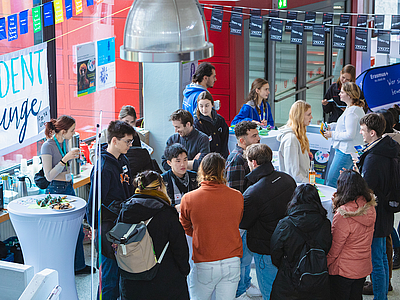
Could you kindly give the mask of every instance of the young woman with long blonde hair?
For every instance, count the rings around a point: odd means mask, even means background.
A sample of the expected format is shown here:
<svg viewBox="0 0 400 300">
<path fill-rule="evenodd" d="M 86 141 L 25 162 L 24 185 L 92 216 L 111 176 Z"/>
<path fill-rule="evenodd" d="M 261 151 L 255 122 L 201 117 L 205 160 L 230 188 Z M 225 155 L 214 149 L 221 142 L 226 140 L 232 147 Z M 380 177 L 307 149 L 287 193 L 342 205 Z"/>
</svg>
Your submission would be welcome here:
<svg viewBox="0 0 400 300">
<path fill-rule="evenodd" d="M 303 100 L 297 100 L 292 106 L 289 113 L 289 119 L 286 125 L 280 128 L 280 133 L 277 137 L 277 139 L 280 143 L 279 152 L 279 160 L 280 170 L 287 173 L 293 177 L 296 182 L 308 182 L 308 174 L 310 166 L 310 151 L 309 142 L 306 133 L 306 128 L 310 123 L 312 118 L 311 105 Z"/>
</svg>

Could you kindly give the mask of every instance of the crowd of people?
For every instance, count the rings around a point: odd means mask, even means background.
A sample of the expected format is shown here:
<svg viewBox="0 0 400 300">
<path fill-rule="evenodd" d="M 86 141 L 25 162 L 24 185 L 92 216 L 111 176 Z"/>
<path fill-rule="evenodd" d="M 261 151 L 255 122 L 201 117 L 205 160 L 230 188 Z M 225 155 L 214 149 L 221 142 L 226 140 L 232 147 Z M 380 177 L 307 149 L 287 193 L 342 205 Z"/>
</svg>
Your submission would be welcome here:
<svg viewBox="0 0 400 300">
<path fill-rule="evenodd" d="M 400 158 L 400 134 L 395 128 L 398 122 L 398 113 L 388 110 L 366 113 L 361 91 L 354 82 L 354 70 L 349 66 L 344 67 L 339 79 L 330 89 L 322 102 L 325 112 L 331 113 L 329 126 L 324 136 L 332 139 L 334 157 L 325 183 L 337 189 L 332 198 L 333 220 L 328 220 L 326 211 L 322 205 L 317 186 L 307 183 L 312 155 L 306 129 L 312 119 L 311 105 L 303 100 L 296 101 L 291 107 L 287 124 L 279 129 L 279 172 L 272 165 L 272 150 L 266 145 L 260 143 L 259 126 L 274 125 L 268 102 L 269 84 L 265 79 L 255 79 L 245 104 L 232 122 L 237 142 L 234 149 L 228 150 L 228 126 L 222 116 L 218 114 L 212 95 L 206 90 L 216 82 L 215 68 L 210 63 L 202 63 L 193 77 L 193 81 L 185 90 L 184 109 L 177 110 L 169 116 L 176 133 L 168 138 L 162 160 L 163 174 L 147 154 L 143 155 L 138 135 L 133 126 L 137 114 L 132 106 L 123 106 L 117 121 L 112 121 L 102 135 L 100 171 L 102 175 L 101 190 L 102 205 L 100 227 L 97 214 L 92 209 L 93 197 L 99 189 L 92 183 L 87 209 L 87 219 L 97 240 L 101 237 L 101 287 L 102 299 L 248 299 L 255 295 L 267 299 L 361 299 L 366 277 L 371 274 L 374 299 L 386 299 L 390 285 L 387 240 L 392 236 L 395 255 L 400 256 L 400 242 L 394 224 L 394 214 L 388 207 L 390 201 L 393 159 Z M 116 259 L 116 245 L 107 240 L 107 234 L 117 222 L 133 224 L 147 222 L 155 257 L 162 260 L 154 277 L 149 280 L 133 279 L 121 271 Z M 64 116 L 47 123 L 46 135 L 48 139 L 42 148 L 43 170 L 50 183 L 47 191 L 54 193 L 74 194 L 68 170 L 69 161 L 79 155 L 75 150 L 68 151 L 65 142 L 74 135 L 75 121 L 71 117 Z M 322 271 L 314 275 L 312 288 L 296 280 L 302 259 L 317 259 Z M 78 238 L 75 263 L 76 273 L 91 271 L 91 267 L 81 263 L 81 238 Z M 258 288 L 251 283 L 250 270 L 254 258 Z M 306 246 L 319 251 L 310 258 L 303 252 Z M 361 145 L 362 149 L 357 158 L 353 147 Z M 142 158 L 134 162 L 140 153 Z"/>
</svg>

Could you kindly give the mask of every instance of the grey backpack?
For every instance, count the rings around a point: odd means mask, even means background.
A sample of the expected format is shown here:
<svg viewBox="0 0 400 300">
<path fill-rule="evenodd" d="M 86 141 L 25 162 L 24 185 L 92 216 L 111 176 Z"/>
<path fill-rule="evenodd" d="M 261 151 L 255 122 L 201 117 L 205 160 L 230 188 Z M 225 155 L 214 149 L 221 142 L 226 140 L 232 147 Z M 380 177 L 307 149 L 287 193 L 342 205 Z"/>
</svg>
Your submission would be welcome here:
<svg viewBox="0 0 400 300">
<path fill-rule="evenodd" d="M 148 231 L 147 226 L 151 222 L 152 218 L 137 224 L 130 224 L 119 222 L 106 234 L 108 241 L 117 245 L 116 258 L 118 266 L 120 270 L 121 277 L 131 280 L 151 280 L 156 276 L 159 266 L 161 263 L 169 245 L 169 242 L 167 242 L 159 258 L 156 257 L 152 239 Z"/>
</svg>

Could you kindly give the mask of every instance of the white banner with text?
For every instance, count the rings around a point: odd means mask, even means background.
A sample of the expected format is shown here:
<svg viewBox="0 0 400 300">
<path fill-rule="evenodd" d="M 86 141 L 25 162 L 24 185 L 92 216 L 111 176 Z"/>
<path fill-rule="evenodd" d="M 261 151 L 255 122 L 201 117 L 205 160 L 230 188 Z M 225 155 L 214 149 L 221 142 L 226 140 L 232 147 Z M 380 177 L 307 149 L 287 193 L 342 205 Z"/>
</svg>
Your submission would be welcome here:
<svg viewBox="0 0 400 300">
<path fill-rule="evenodd" d="M 47 43 L 43 43 L 35 46 L 0 56 L 0 148 L 0 155 L 4 155 L 29 145 L 39 140 L 44 137 L 45 123 L 50 120 L 50 114 L 47 57 Z"/>
</svg>

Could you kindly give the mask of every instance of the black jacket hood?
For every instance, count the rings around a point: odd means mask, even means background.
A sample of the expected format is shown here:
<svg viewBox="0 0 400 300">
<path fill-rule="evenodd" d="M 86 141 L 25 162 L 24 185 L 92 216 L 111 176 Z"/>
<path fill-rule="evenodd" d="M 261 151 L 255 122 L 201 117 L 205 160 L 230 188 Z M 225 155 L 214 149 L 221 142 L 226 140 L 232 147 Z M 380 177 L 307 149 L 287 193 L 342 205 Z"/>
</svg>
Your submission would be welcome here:
<svg viewBox="0 0 400 300">
<path fill-rule="evenodd" d="M 130 224 L 138 223 L 142 221 L 147 220 L 154 216 L 162 210 L 169 208 L 175 210 L 163 200 L 160 198 L 148 195 L 135 194 L 122 206 L 121 217 L 125 223 L 132 223 Z"/>
<path fill-rule="evenodd" d="M 400 148 L 399 144 L 390 137 L 388 136 L 384 136 L 380 142 L 379 142 L 369 150 L 368 151 L 369 153 L 373 153 L 374 154 L 379 155 L 390 158 L 394 158 L 399 155 L 399 152 Z"/>
<path fill-rule="evenodd" d="M 324 218 L 316 207 L 310 204 L 300 204 L 289 209 L 288 212 L 289 219 L 293 222 L 295 226 L 299 228 L 304 232 L 312 232 L 316 230 L 322 223 L 326 218 Z"/>
</svg>

